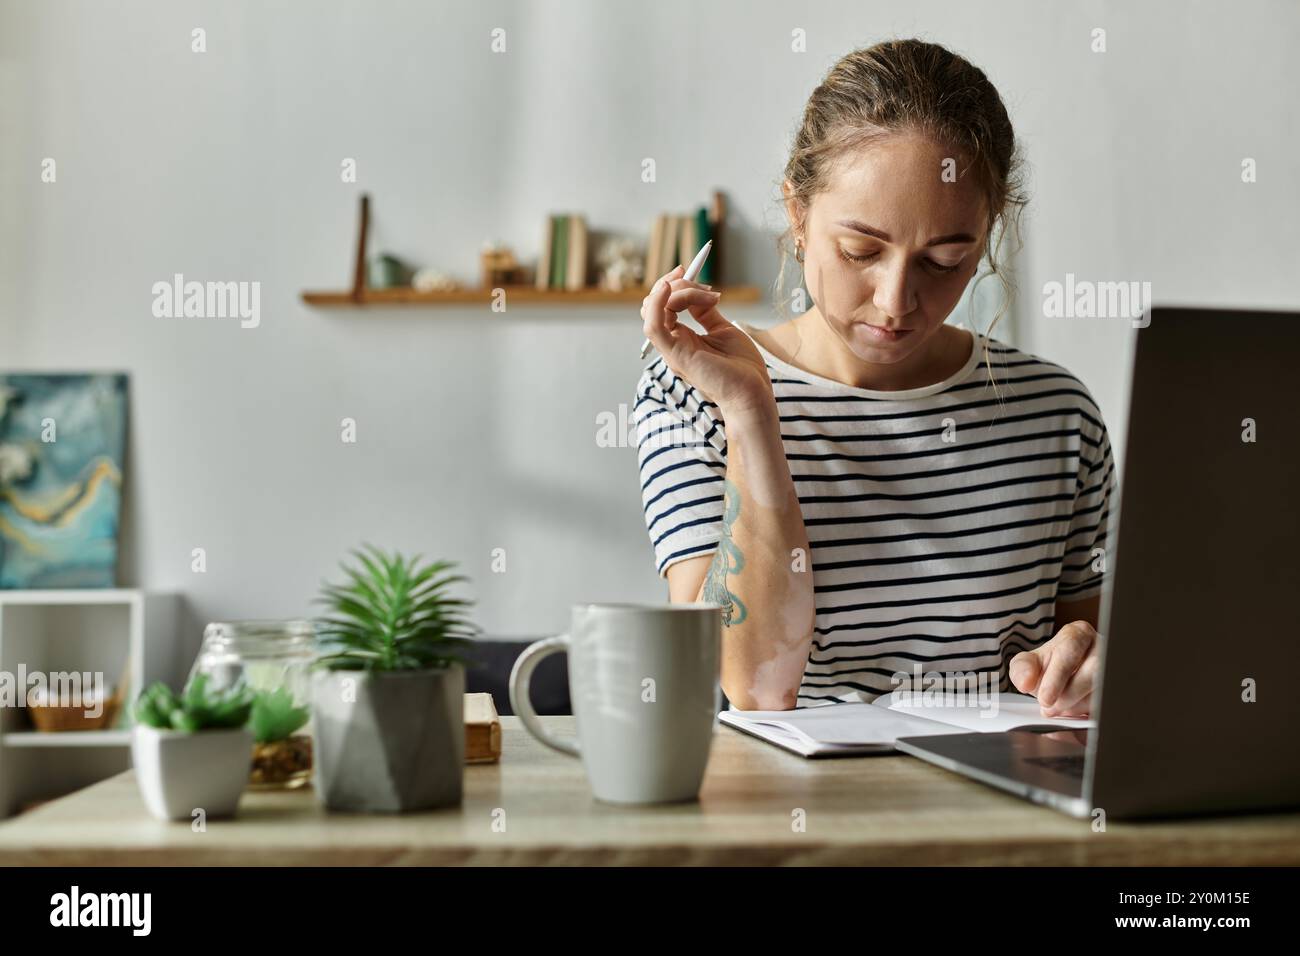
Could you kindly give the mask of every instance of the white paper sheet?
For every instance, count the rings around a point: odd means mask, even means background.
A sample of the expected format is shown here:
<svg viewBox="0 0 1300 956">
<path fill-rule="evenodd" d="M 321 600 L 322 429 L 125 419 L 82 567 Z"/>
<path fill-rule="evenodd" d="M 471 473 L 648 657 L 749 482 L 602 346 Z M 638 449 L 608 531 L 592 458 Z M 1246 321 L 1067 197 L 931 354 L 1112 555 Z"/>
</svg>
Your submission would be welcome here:
<svg viewBox="0 0 1300 956">
<path fill-rule="evenodd" d="M 997 732 L 1033 724 L 1051 724 L 1067 728 L 1096 726 L 1091 719 L 1042 718 L 1036 699 L 1022 694 L 999 694 L 995 713 L 990 705 L 980 709 L 972 698 L 969 706 L 919 701 L 903 704 L 888 694 L 871 703 L 845 703 L 782 711 L 722 711 L 720 721 L 804 756 L 891 751 L 898 737 L 968 732 Z"/>
<path fill-rule="evenodd" d="M 996 711 L 992 706 L 978 707 L 973 697 L 966 706 L 950 705 L 928 706 L 915 703 L 902 704 L 892 700 L 892 695 L 877 699 L 872 705 L 884 709 L 887 700 L 891 701 L 887 706 L 889 710 L 902 714 L 925 717 L 950 725 L 946 732 L 955 732 L 953 727 L 978 732 L 1000 732 L 1028 725 L 1054 725 L 1066 728 L 1095 728 L 1095 721 L 1088 718 L 1050 718 L 1041 716 L 1040 705 L 1035 698 L 1023 694 L 1001 693 L 996 696 Z"/>
</svg>

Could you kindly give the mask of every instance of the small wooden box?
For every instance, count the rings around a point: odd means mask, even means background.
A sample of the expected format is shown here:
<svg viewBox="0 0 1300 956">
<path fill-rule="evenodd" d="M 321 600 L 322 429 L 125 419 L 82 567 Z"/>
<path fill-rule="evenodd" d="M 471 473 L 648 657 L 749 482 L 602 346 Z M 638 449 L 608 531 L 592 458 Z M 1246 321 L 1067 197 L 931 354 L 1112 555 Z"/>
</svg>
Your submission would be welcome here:
<svg viewBox="0 0 1300 956">
<path fill-rule="evenodd" d="M 497 762 L 501 754 L 501 724 L 492 697 L 489 693 L 466 693 L 464 697 L 464 717 L 466 738 L 465 759 L 466 764 Z"/>
</svg>

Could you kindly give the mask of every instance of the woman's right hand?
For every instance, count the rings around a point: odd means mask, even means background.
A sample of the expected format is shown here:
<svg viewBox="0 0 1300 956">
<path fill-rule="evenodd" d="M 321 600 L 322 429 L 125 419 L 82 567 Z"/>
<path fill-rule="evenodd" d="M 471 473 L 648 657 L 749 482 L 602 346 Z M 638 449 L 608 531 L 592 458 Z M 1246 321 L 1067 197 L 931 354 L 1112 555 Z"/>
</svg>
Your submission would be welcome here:
<svg viewBox="0 0 1300 956">
<path fill-rule="evenodd" d="M 724 415 L 774 409 L 774 395 L 764 360 L 748 335 L 736 327 L 718 311 L 719 293 L 704 285 L 681 278 L 684 268 L 679 265 L 658 280 L 644 299 L 641 311 L 644 333 L 672 371 L 718 405 Z M 704 336 L 679 323 L 676 312 L 687 309 L 705 330 Z"/>
</svg>

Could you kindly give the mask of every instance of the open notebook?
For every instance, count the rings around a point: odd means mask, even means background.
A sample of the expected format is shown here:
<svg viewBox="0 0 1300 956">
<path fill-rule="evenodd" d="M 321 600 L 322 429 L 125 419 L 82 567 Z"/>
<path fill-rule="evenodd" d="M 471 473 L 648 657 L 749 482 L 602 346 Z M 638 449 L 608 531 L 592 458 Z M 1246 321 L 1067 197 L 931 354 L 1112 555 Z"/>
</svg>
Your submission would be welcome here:
<svg viewBox="0 0 1300 956">
<path fill-rule="evenodd" d="M 784 711 L 722 711 L 718 718 L 728 725 L 806 757 L 866 755 L 893 752 L 896 738 L 974 731 L 981 732 L 1005 731 L 1029 725 L 1055 725 L 1064 728 L 1092 728 L 1096 726 L 1092 719 L 1042 717 L 1037 699 L 1023 694 L 1003 693 L 996 695 L 996 712 L 991 705 L 981 709 L 972 698 L 964 706 L 957 703 L 944 704 L 904 702 L 887 693 L 869 703 L 843 703 Z"/>
</svg>

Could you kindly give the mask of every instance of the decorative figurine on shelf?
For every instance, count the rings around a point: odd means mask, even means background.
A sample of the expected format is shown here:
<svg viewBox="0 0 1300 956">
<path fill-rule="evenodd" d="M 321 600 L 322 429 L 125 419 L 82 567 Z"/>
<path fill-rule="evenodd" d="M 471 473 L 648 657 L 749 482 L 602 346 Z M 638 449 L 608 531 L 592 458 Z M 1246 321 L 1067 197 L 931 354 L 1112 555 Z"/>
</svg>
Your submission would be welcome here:
<svg viewBox="0 0 1300 956">
<path fill-rule="evenodd" d="M 374 289 L 385 289 L 403 287 L 409 283 L 410 275 L 410 268 L 398 258 L 390 254 L 384 253 L 376 256 L 369 262 L 368 287 Z"/>
<path fill-rule="evenodd" d="M 645 262 L 634 241 L 626 238 L 611 238 L 602 244 L 597 256 L 597 262 L 600 267 L 598 284 L 601 289 L 612 291 L 619 291 L 640 286 L 643 281 Z"/>
<path fill-rule="evenodd" d="M 518 264 L 511 248 L 498 239 L 484 243 L 481 255 L 482 288 L 488 289 L 519 284 L 521 280 Z"/>
<path fill-rule="evenodd" d="M 431 267 L 425 267 L 416 272 L 412 280 L 412 287 L 418 292 L 454 291 L 460 289 L 460 284 L 450 275 L 438 269 Z"/>
</svg>

